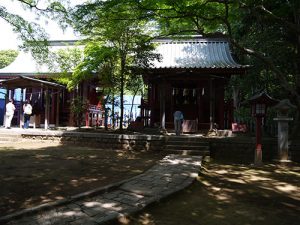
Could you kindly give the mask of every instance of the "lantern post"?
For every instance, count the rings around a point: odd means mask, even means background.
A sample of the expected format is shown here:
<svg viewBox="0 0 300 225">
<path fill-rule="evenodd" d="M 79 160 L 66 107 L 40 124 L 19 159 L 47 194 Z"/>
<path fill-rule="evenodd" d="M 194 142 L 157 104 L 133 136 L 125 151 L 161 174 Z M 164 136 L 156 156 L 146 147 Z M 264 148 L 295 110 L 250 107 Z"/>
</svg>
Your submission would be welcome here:
<svg viewBox="0 0 300 225">
<path fill-rule="evenodd" d="M 265 92 L 258 93 L 260 94 L 255 95 L 249 99 L 249 101 L 251 105 L 252 116 L 256 118 L 256 142 L 254 156 L 254 164 L 257 165 L 261 165 L 262 163 L 262 122 L 264 117 L 265 119 L 267 112 L 267 107 L 271 106 L 277 103 L 278 101 L 272 98 Z"/>
</svg>

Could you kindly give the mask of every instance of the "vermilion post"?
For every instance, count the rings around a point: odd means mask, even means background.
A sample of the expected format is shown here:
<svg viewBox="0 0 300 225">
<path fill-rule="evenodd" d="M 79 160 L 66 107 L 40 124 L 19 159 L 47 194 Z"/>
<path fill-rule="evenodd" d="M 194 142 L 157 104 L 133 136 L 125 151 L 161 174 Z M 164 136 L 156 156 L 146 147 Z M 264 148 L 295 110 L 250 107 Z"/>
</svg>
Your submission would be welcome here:
<svg viewBox="0 0 300 225">
<path fill-rule="evenodd" d="M 262 116 L 257 115 L 256 118 L 256 142 L 255 159 L 255 164 L 262 164 Z"/>
<path fill-rule="evenodd" d="M 87 109 L 85 116 L 85 126 L 88 127 L 89 127 L 89 112 Z"/>
</svg>

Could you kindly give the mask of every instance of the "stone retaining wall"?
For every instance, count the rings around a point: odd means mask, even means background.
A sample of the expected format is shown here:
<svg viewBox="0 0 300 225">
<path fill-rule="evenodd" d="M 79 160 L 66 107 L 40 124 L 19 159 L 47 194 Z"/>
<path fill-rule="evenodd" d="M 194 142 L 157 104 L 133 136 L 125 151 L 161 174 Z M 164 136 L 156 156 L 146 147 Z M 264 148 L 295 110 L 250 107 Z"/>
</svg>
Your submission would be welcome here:
<svg viewBox="0 0 300 225">
<path fill-rule="evenodd" d="M 144 135 L 136 135 L 114 134 L 104 134 L 82 133 L 63 133 L 61 134 L 22 134 L 23 139 L 29 139 L 37 141 L 50 141 L 59 142 L 66 145 L 71 144 L 75 145 L 84 146 L 95 147 L 101 149 L 119 149 L 140 151 L 143 150 L 154 150 L 158 151 L 163 149 L 164 144 L 165 140 L 164 136 Z"/>
<path fill-rule="evenodd" d="M 210 147 L 211 157 L 218 160 L 223 160 L 235 162 L 240 163 L 250 163 L 254 162 L 255 137 L 251 137 L 245 138 L 247 137 L 239 138 L 230 138 L 214 139 L 210 139 Z M 277 158 L 277 138 L 265 138 L 263 140 L 262 147 L 263 161 L 271 161 Z M 300 141 L 291 141 L 289 148 L 289 153 L 292 161 L 296 162 L 300 162 Z"/>
<path fill-rule="evenodd" d="M 95 147 L 101 149 L 119 149 L 140 151 L 145 150 L 162 151 L 167 142 L 173 137 L 160 135 L 137 135 L 117 134 L 81 133 L 77 132 L 67 133 L 64 132 L 60 133 L 56 133 L 38 134 L 37 133 L 33 134 L 27 133 L 22 134 L 23 139 L 29 139 L 39 141 L 55 141 L 65 144 L 70 144 L 84 146 Z M 212 158 L 219 160 L 223 159 L 229 161 L 241 163 L 252 163 L 254 160 L 255 137 L 241 137 L 219 138 L 183 137 L 189 140 L 204 142 L 208 142 L 210 147 L 210 153 Z M 271 161 L 272 159 L 276 159 L 277 149 L 277 138 L 269 138 L 263 140 L 263 161 Z M 293 161 L 300 162 L 300 141 L 292 141 L 290 147 L 290 154 Z"/>
<path fill-rule="evenodd" d="M 230 138 L 218 139 L 210 140 L 211 157 L 218 160 L 223 160 L 235 162 L 240 163 L 250 163 L 254 161 L 255 138 L 250 137 L 248 138 Z M 276 143 L 272 140 L 264 140 L 263 147 L 263 161 L 270 161 L 275 155 L 276 151 Z"/>
</svg>

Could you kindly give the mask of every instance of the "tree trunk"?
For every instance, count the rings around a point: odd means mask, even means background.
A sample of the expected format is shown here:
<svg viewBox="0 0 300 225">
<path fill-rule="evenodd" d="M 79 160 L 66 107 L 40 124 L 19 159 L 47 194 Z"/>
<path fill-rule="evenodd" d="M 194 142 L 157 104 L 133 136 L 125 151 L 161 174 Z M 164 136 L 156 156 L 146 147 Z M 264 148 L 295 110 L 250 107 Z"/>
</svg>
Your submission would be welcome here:
<svg viewBox="0 0 300 225">
<path fill-rule="evenodd" d="M 297 111 L 295 115 L 295 118 L 292 119 L 294 119 L 292 123 L 292 126 L 291 139 L 299 139 L 300 137 L 300 131 L 299 133 L 300 129 L 300 105 L 297 105 Z"/>
<path fill-rule="evenodd" d="M 112 128 L 115 129 L 115 98 L 113 93 L 112 98 L 112 114 L 111 112 L 112 120 Z"/>
<path fill-rule="evenodd" d="M 119 125 L 121 132 L 123 129 L 123 122 L 124 106 L 124 82 L 125 84 L 124 80 L 125 66 L 125 61 L 126 61 L 125 57 L 122 57 L 121 62 L 121 71 L 119 72 L 121 72 L 120 76 L 121 74 L 121 79 L 120 96 L 120 127 Z"/>
<path fill-rule="evenodd" d="M 133 111 L 132 113 L 133 109 L 134 101 L 138 91 L 137 89 L 134 93 L 131 105 L 130 113 L 129 118 L 129 122 L 131 122 L 131 115 L 133 115 Z"/>
</svg>

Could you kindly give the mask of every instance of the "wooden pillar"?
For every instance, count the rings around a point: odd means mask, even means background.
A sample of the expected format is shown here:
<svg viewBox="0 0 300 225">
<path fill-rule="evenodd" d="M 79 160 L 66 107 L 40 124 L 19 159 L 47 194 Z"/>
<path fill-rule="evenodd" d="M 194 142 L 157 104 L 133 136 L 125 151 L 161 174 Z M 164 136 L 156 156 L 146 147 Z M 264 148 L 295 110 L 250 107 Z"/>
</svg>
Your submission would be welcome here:
<svg viewBox="0 0 300 225">
<path fill-rule="evenodd" d="M 155 86 L 152 82 L 151 84 L 151 88 L 150 99 L 149 98 L 151 107 L 150 118 L 150 126 L 153 127 L 154 125 L 154 114 L 158 112 L 155 112 L 155 105 L 157 100 L 154 98 L 156 97 L 155 93 L 157 88 L 156 89 L 156 84 Z"/>
<path fill-rule="evenodd" d="M 86 100 L 88 104 L 90 104 L 89 99 L 88 93 L 89 89 L 88 85 L 86 81 L 85 80 L 82 84 L 82 99 L 85 103 Z M 90 117 L 90 113 L 88 109 L 87 109 L 85 113 L 84 120 L 85 118 L 85 126 L 88 127 L 91 125 L 92 127 L 92 122 L 91 122 L 93 115 L 93 113 L 91 113 L 91 119 Z"/>
<path fill-rule="evenodd" d="M 219 129 L 224 129 L 225 122 L 224 113 L 224 97 L 225 93 L 224 88 L 224 82 L 222 81 L 220 81 L 218 90 L 218 107 L 219 113 L 218 117 L 219 121 Z"/>
<path fill-rule="evenodd" d="M 165 109 L 166 102 L 165 97 L 166 99 L 166 88 L 165 79 L 162 84 L 161 83 L 159 91 L 160 93 L 160 119 L 161 129 L 163 129 L 163 130 L 167 127 L 165 126 L 166 124 L 166 107 Z"/>
<path fill-rule="evenodd" d="M 56 107 L 56 101 L 55 94 L 52 88 L 51 90 L 51 111 L 50 115 L 49 124 L 52 123 L 54 123 L 56 116 L 56 112 L 55 107 L 56 109 L 55 105 Z"/>
<path fill-rule="evenodd" d="M 214 103 L 215 105 L 214 87 L 213 78 L 210 78 L 209 83 L 210 94 L 209 98 L 210 110 L 210 114 L 209 118 L 210 122 L 210 129 L 211 131 L 214 127 Z"/>
<path fill-rule="evenodd" d="M 175 129 L 174 118 L 173 120 L 173 115 L 175 111 L 175 101 L 174 103 L 175 95 L 175 86 L 174 88 L 171 84 L 171 103 L 169 104 L 171 104 L 170 108 L 171 107 L 170 113 L 171 123 L 174 125 L 172 126 L 174 130 Z"/>
<path fill-rule="evenodd" d="M 90 125 L 89 121 L 90 123 L 89 118 L 89 111 L 86 111 L 85 114 L 85 126 L 88 127 L 89 127 L 89 123 Z"/>
<path fill-rule="evenodd" d="M 202 102 L 201 104 L 202 96 L 202 90 L 203 88 L 199 83 L 197 84 L 196 93 L 197 108 L 198 114 L 197 112 L 198 118 L 197 116 L 198 120 L 198 129 L 201 129 L 202 128 L 200 124 L 202 123 L 202 116 L 203 118 L 202 111 Z"/>
<path fill-rule="evenodd" d="M 45 91 L 45 118 L 44 125 L 44 129 L 48 129 L 49 123 L 49 99 L 48 86 Z"/>
<path fill-rule="evenodd" d="M 262 117 L 260 116 L 256 116 L 256 146 L 254 158 L 254 164 L 256 165 L 258 165 L 262 164 Z"/>
<path fill-rule="evenodd" d="M 18 117 L 19 121 L 19 125 L 21 129 L 24 123 L 23 113 L 23 109 L 24 93 L 24 89 L 21 89 L 21 95 L 19 107 L 19 116 L 18 114 L 19 118 Z"/>
<path fill-rule="evenodd" d="M 56 97 L 57 97 L 56 100 L 56 119 L 55 123 L 57 128 L 59 125 L 59 115 L 60 111 L 59 108 L 60 104 L 59 99 L 60 101 L 60 95 L 59 97 L 60 93 L 60 90 L 57 90 Z"/>
<path fill-rule="evenodd" d="M 4 106 L 3 121 L 3 126 L 7 125 L 6 124 L 6 115 L 5 117 L 6 111 L 6 105 L 8 102 L 9 96 L 8 98 L 9 94 L 9 90 L 7 87 L 6 90 L 5 99 Z"/>
</svg>

